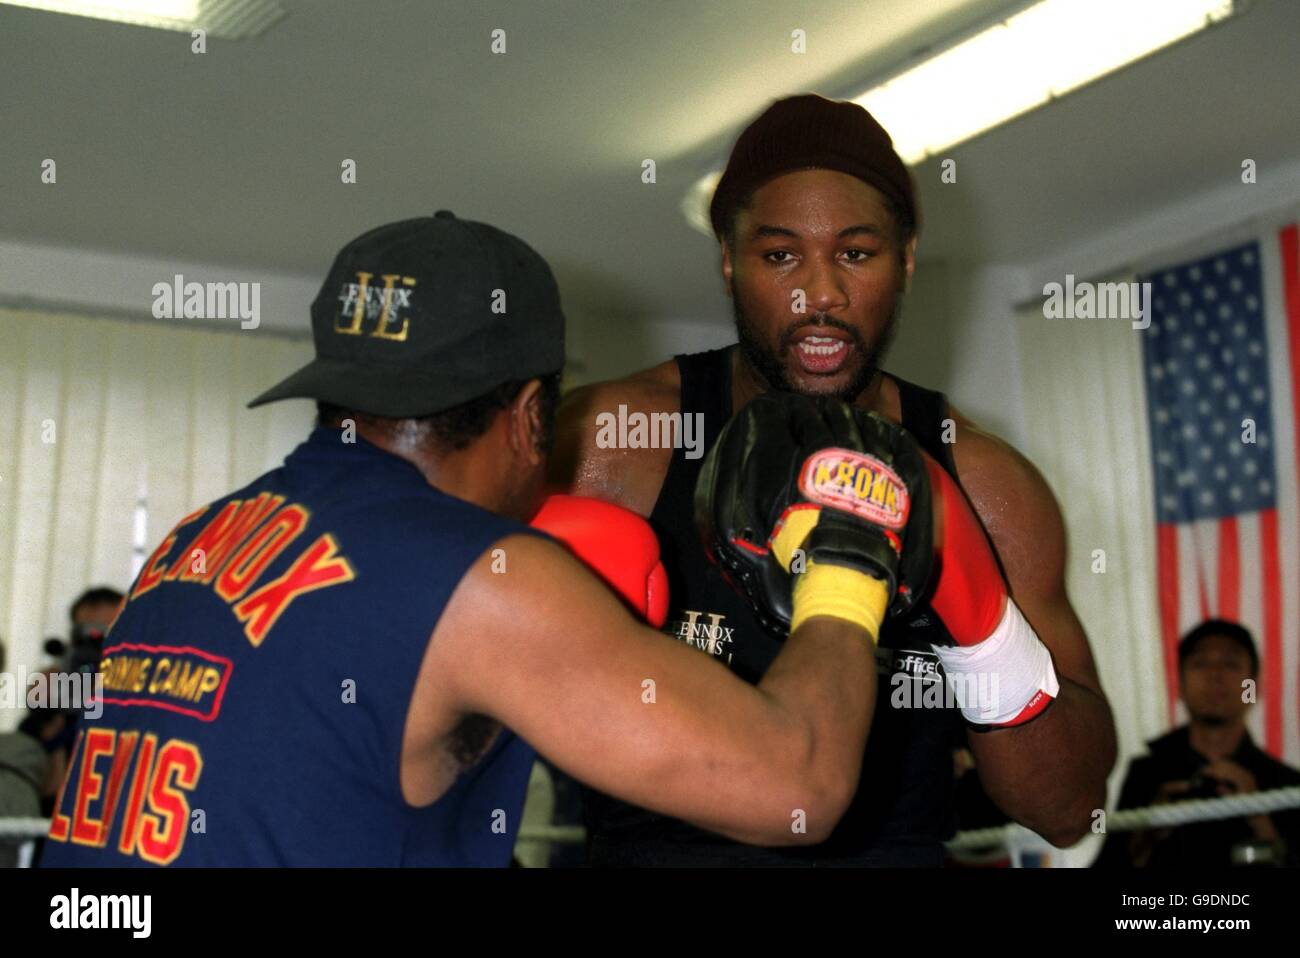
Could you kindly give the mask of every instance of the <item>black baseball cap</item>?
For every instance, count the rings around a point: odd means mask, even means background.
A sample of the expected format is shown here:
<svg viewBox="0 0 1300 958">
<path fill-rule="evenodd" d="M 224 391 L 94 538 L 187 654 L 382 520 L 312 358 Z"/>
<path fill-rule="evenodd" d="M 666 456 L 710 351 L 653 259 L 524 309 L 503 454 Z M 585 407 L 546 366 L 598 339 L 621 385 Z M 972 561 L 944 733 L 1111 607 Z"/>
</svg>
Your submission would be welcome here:
<svg viewBox="0 0 1300 958">
<path fill-rule="evenodd" d="M 382 225 L 360 236 L 340 250 L 310 310 L 316 359 L 248 404 L 250 408 L 286 398 L 311 398 L 374 415 L 398 418 L 432 415 L 484 394 L 502 383 L 552 374 L 563 369 L 565 322 L 553 273 L 541 256 L 519 238 L 487 224 L 457 218 L 445 209 L 429 216 Z"/>
</svg>

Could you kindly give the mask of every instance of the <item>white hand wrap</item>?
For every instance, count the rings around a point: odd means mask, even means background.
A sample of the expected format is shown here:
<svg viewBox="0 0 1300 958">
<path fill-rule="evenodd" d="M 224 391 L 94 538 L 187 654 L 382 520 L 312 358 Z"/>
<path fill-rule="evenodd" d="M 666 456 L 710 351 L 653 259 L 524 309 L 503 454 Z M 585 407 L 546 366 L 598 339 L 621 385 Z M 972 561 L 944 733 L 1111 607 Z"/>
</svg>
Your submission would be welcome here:
<svg viewBox="0 0 1300 958">
<path fill-rule="evenodd" d="M 1019 724 L 1040 713 L 1047 703 L 1059 694 L 1059 684 L 1050 653 L 1012 600 L 1008 597 L 1006 611 L 998 626 L 988 638 L 974 646 L 935 647 L 934 651 L 942 664 L 954 696 L 966 720 L 976 725 L 1003 726 Z"/>
</svg>

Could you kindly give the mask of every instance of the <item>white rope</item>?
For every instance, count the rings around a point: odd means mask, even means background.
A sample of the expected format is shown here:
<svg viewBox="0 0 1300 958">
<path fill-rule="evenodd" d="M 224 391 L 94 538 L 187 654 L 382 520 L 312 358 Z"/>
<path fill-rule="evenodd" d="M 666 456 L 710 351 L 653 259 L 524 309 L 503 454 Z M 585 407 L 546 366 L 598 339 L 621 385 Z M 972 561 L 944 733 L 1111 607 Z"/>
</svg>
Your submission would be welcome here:
<svg viewBox="0 0 1300 958">
<path fill-rule="evenodd" d="M 1104 830 L 1106 834 L 1139 830 L 1151 827 L 1167 827 L 1247 815 L 1253 815 L 1300 807 L 1300 785 L 1273 790 L 1213 798 L 1189 800 L 1107 813 Z M 946 845 L 951 851 L 984 847 L 1004 842 L 1022 827 L 1013 823 L 1003 826 L 960 832 Z"/>
<path fill-rule="evenodd" d="M 585 842 L 587 837 L 586 829 L 580 826 L 532 825 L 521 827 L 517 841 L 545 842 L 563 844 L 575 844 Z"/>
<path fill-rule="evenodd" d="M 50 820 L 39 818 L 0 818 L 0 843 L 13 843 L 42 838 L 47 835 L 50 825 Z M 586 830 L 581 826 L 534 825 L 521 828 L 518 840 L 527 841 L 562 843 L 580 843 L 586 841 Z"/>
<path fill-rule="evenodd" d="M 1300 785 L 1268 791 L 1206 799 L 1190 800 L 1107 813 L 1105 833 L 1127 832 L 1150 827 L 1170 827 L 1198 822 L 1261 814 L 1300 807 Z M 1007 840 L 1014 832 L 1023 830 L 1021 826 L 1012 823 L 1004 826 L 960 832 L 946 845 L 951 850 L 986 847 Z M 50 822 L 41 818 L 0 818 L 0 842 L 13 843 L 46 837 Z M 580 826 L 541 825 L 522 828 L 518 840 L 560 843 L 580 843 L 586 840 L 586 830 Z"/>
<path fill-rule="evenodd" d="M 49 830 L 51 820 L 31 817 L 27 818 L 12 817 L 10 818 L 0 818 L 0 841 L 19 842 L 45 837 Z"/>
</svg>

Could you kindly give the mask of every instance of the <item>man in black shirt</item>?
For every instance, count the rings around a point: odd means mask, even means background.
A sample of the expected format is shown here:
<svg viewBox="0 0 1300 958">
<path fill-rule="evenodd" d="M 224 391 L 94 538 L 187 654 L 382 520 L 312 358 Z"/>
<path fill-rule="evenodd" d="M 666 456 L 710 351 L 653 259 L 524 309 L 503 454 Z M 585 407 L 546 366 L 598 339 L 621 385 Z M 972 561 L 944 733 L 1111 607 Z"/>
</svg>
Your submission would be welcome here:
<svg viewBox="0 0 1300 958">
<path fill-rule="evenodd" d="M 587 803 L 591 863 L 602 865 L 941 866 L 952 827 L 952 740 L 959 735 L 976 758 L 983 787 L 999 810 L 1062 848 L 1086 835 L 1115 756 L 1114 726 L 1087 638 L 1065 590 L 1066 544 L 1062 512 L 1045 480 L 1024 456 L 962 415 L 943 394 L 905 381 L 881 369 L 915 265 L 920 219 L 914 185 L 886 130 L 860 105 L 804 94 L 775 101 L 739 135 L 709 208 L 723 282 L 731 300 L 738 342 L 728 347 L 677 357 L 619 380 L 585 386 L 568 395 L 559 413 L 552 479 L 558 488 L 618 503 L 651 521 L 670 581 L 668 633 L 752 683 L 762 680 L 781 645 L 707 557 L 694 520 L 694 494 L 703 463 L 726 423 L 753 398 L 773 391 L 835 397 L 903 426 L 939 467 L 931 480 L 955 487 L 953 521 L 971 532 L 938 574 L 978 578 L 960 599 L 939 584 L 908 616 L 890 617 L 879 644 L 877 702 L 855 800 L 828 841 L 798 850 L 745 846 L 591 791 Z M 987 718 L 944 702 L 944 680 L 999 676 L 1003 705 L 1043 711 Z"/>
<path fill-rule="evenodd" d="M 1244 721 L 1253 697 L 1245 694 L 1258 677 L 1258 656 L 1252 634 L 1236 623 L 1211 618 L 1190 631 L 1179 644 L 1180 692 L 1191 721 L 1148 743 L 1149 753 L 1132 761 L 1124 782 L 1118 808 L 1134 808 L 1186 799 L 1244 794 L 1300 784 L 1300 773 L 1266 754 L 1253 743 Z M 1109 838 L 1095 865 L 1105 867 L 1177 868 L 1191 866 L 1220 867 L 1247 862 L 1243 855 L 1251 849 L 1269 863 L 1295 865 L 1300 847 L 1300 809 L 1276 813 L 1236 817 L 1181 826 L 1115 834 Z"/>
</svg>

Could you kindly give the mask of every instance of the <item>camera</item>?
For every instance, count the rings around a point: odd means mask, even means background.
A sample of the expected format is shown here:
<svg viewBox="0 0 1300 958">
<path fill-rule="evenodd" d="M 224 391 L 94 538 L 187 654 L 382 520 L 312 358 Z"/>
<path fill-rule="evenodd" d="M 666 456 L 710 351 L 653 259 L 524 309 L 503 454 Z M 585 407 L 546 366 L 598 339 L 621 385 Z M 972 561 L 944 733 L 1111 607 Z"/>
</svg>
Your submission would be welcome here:
<svg viewBox="0 0 1300 958">
<path fill-rule="evenodd" d="M 102 627 L 95 625 L 75 625 L 68 641 L 56 637 L 46 638 L 43 648 L 46 654 L 58 661 L 57 671 L 93 673 L 98 671 L 103 645 L 104 631 Z"/>
<path fill-rule="evenodd" d="M 73 672 L 94 673 L 98 671 L 102 652 L 105 632 L 100 626 L 76 625 L 73 630 L 68 661 L 68 671 Z"/>
<path fill-rule="evenodd" d="M 1235 790 L 1231 784 L 1201 772 L 1197 772 L 1188 780 L 1190 787 L 1186 792 L 1177 797 L 1182 800 L 1210 798 L 1220 797 L 1219 787 L 1223 786 L 1230 791 Z"/>
</svg>

